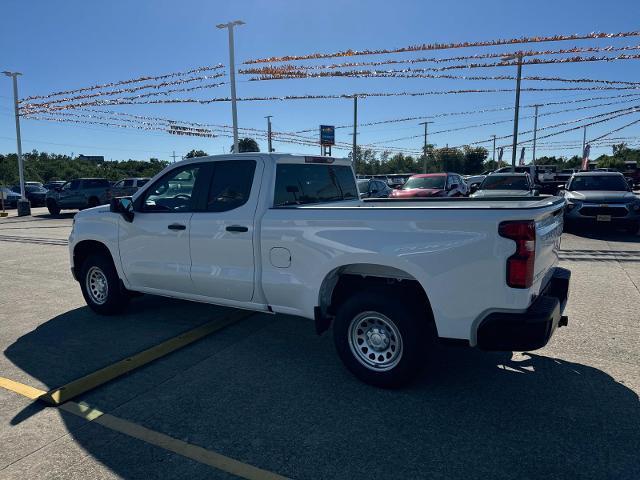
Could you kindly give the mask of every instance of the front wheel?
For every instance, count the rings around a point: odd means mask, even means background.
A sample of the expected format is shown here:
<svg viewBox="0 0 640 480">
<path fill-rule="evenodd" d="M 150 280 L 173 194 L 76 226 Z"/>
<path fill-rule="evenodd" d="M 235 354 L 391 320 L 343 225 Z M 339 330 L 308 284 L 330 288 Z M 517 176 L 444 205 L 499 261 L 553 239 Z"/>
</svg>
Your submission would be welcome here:
<svg viewBox="0 0 640 480">
<path fill-rule="evenodd" d="M 46 205 L 50 215 L 57 216 L 60 212 L 60 208 L 56 201 L 52 199 L 48 200 Z"/>
<path fill-rule="evenodd" d="M 433 335 L 429 326 L 426 312 L 420 312 L 409 299 L 400 299 L 397 294 L 393 303 L 389 292 L 382 290 L 358 293 L 346 301 L 339 307 L 333 326 L 334 341 L 339 355 L 345 366 L 357 377 L 366 383 L 383 388 L 395 388 L 405 385 L 414 379 L 426 362 L 426 356 L 431 352 Z"/>
<path fill-rule="evenodd" d="M 119 277 L 111 259 L 102 254 L 95 254 L 88 257 L 84 262 L 81 268 L 81 274 L 79 279 L 82 293 L 88 306 L 97 313 L 105 315 L 109 315 L 117 313 L 123 310 L 126 306 L 130 298 L 121 287 Z"/>
</svg>

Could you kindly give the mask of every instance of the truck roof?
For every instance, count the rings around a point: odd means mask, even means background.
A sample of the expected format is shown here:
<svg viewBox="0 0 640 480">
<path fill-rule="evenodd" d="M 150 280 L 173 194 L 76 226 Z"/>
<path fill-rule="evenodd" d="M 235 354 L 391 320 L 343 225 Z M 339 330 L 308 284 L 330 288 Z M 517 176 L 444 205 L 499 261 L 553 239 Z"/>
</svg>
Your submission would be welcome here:
<svg viewBox="0 0 640 480">
<path fill-rule="evenodd" d="M 280 163 L 327 163 L 337 165 L 346 165 L 351 166 L 351 161 L 346 158 L 329 157 L 327 156 L 283 153 L 245 152 L 247 153 L 213 155 L 202 157 L 195 157 L 176 162 L 176 164 L 181 163 L 185 164 L 211 160 L 228 160 L 254 158 L 260 158 L 267 162 Z"/>
</svg>

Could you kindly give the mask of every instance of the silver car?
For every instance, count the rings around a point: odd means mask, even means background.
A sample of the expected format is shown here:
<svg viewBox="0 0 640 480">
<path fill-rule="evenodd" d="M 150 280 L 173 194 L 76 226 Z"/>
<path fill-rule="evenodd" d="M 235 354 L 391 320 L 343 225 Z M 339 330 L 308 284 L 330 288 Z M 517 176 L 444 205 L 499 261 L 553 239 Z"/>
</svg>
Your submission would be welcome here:
<svg viewBox="0 0 640 480">
<path fill-rule="evenodd" d="M 567 203 L 564 216 L 567 227 L 580 224 L 598 224 L 625 227 L 630 233 L 636 233 L 640 227 L 640 198 L 634 194 L 622 174 L 617 172 L 593 171 L 589 172 L 580 172 L 573 175 L 565 187 L 564 194 Z"/>
<path fill-rule="evenodd" d="M 373 179 L 367 179 L 357 180 L 357 184 L 361 199 L 362 198 L 387 198 L 393 189 L 385 182 L 381 180 L 372 178 Z"/>
<path fill-rule="evenodd" d="M 486 177 L 482 182 L 478 190 L 470 196 L 474 198 L 501 197 L 530 197 L 537 196 L 538 192 L 535 188 L 533 181 L 528 173 L 494 173 Z"/>
</svg>

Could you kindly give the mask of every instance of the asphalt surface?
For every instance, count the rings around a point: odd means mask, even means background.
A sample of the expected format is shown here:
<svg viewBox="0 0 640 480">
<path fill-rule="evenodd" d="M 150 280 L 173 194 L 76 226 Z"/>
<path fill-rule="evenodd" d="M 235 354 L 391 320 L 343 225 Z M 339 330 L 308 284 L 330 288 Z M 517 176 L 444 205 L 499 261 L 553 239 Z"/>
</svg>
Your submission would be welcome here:
<svg viewBox="0 0 640 480">
<path fill-rule="evenodd" d="M 400 391 L 379 390 L 360 383 L 342 367 L 329 335 L 317 337 L 310 322 L 294 317 L 257 314 L 92 391 L 78 399 L 115 416 L 179 440 L 287 477 L 302 479 L 437 478 L 545 479 L 556 478 L 603 479 L 639 479 L 640 467 L 640 235 L 602 232 L 563 235 L 561 265 L 573 271 L 567 326 L 557 331 L 547 347 L 534 352 L 488 353 L 466 348 L 440 346 L 418 382 Z M 228 313 L 227 309 L 148 296 L 134 299 L 125 315 L 98 318 L 85 306 L 78 285 L 70 276 L 66 243 L 73 214 L 51 219 L 43 209 L 34 209 L 32 217 L 0 218 L 0 376 L 47 391 Z M 123 434 L 0 388 L 0 478 L 190 478 L 236 478 L 229 474 L 156 445 Z"/>
</svg>

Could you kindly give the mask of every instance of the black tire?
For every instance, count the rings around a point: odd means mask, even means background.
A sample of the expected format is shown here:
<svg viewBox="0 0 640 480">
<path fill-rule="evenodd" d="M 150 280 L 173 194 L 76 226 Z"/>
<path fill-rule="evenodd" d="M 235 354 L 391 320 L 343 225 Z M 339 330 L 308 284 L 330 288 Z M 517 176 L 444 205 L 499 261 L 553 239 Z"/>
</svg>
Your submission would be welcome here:
<svg viewBox="0 0 640 480">
<path fill-rule="evenodd" d="M 403 298 L 401 293 L 392 295 L 387 289 L 373 289 L 368 291 L 355 294 L 339 306 L 333 326 L 334 341 L 339 355 L 345 366 L 358 378 L 364 382 L 381 388 L 397 388 L 405 385 L 415 378 L 425 364 L 428 356 L 432 350 L 435 333 L 430 316 L 427 312 L 420 311 L 411 299 Z M 383 332 L 381 340 L 372 336 Z M 399 337 L 394 342 L 394 327 Z M 357 345 L 362 354 L 355 351 Z M 385 325 L 388 321 L 393 326 Z"/>
<path fill-rule="evenodd" d="M 59 215 L 61 209 L 55 200 L 49 199 L 46 205 L 50 215 L 56 216 Z"/>
<path fill-rule="evenodd" d="M 88 201 L 87 208 L 91 208 L 95 207 L 99 205 L 99 199 L 95 197 L 90 197 Z"/>
<path fill-rule="evenodd" d="M 80 272 L 79 281 L 83 296 L 88 306 L 97 313 L 103 315 L 110 315 L 118 313 L 124 310 L 130 300 L 130 296 L 122 288 L 116 269 L 111 258 L 104 254 L 95 254 L 87 257 L 81 267 Z M 102 286 L 106 284 L 106 288 Z"/>
</svg>

